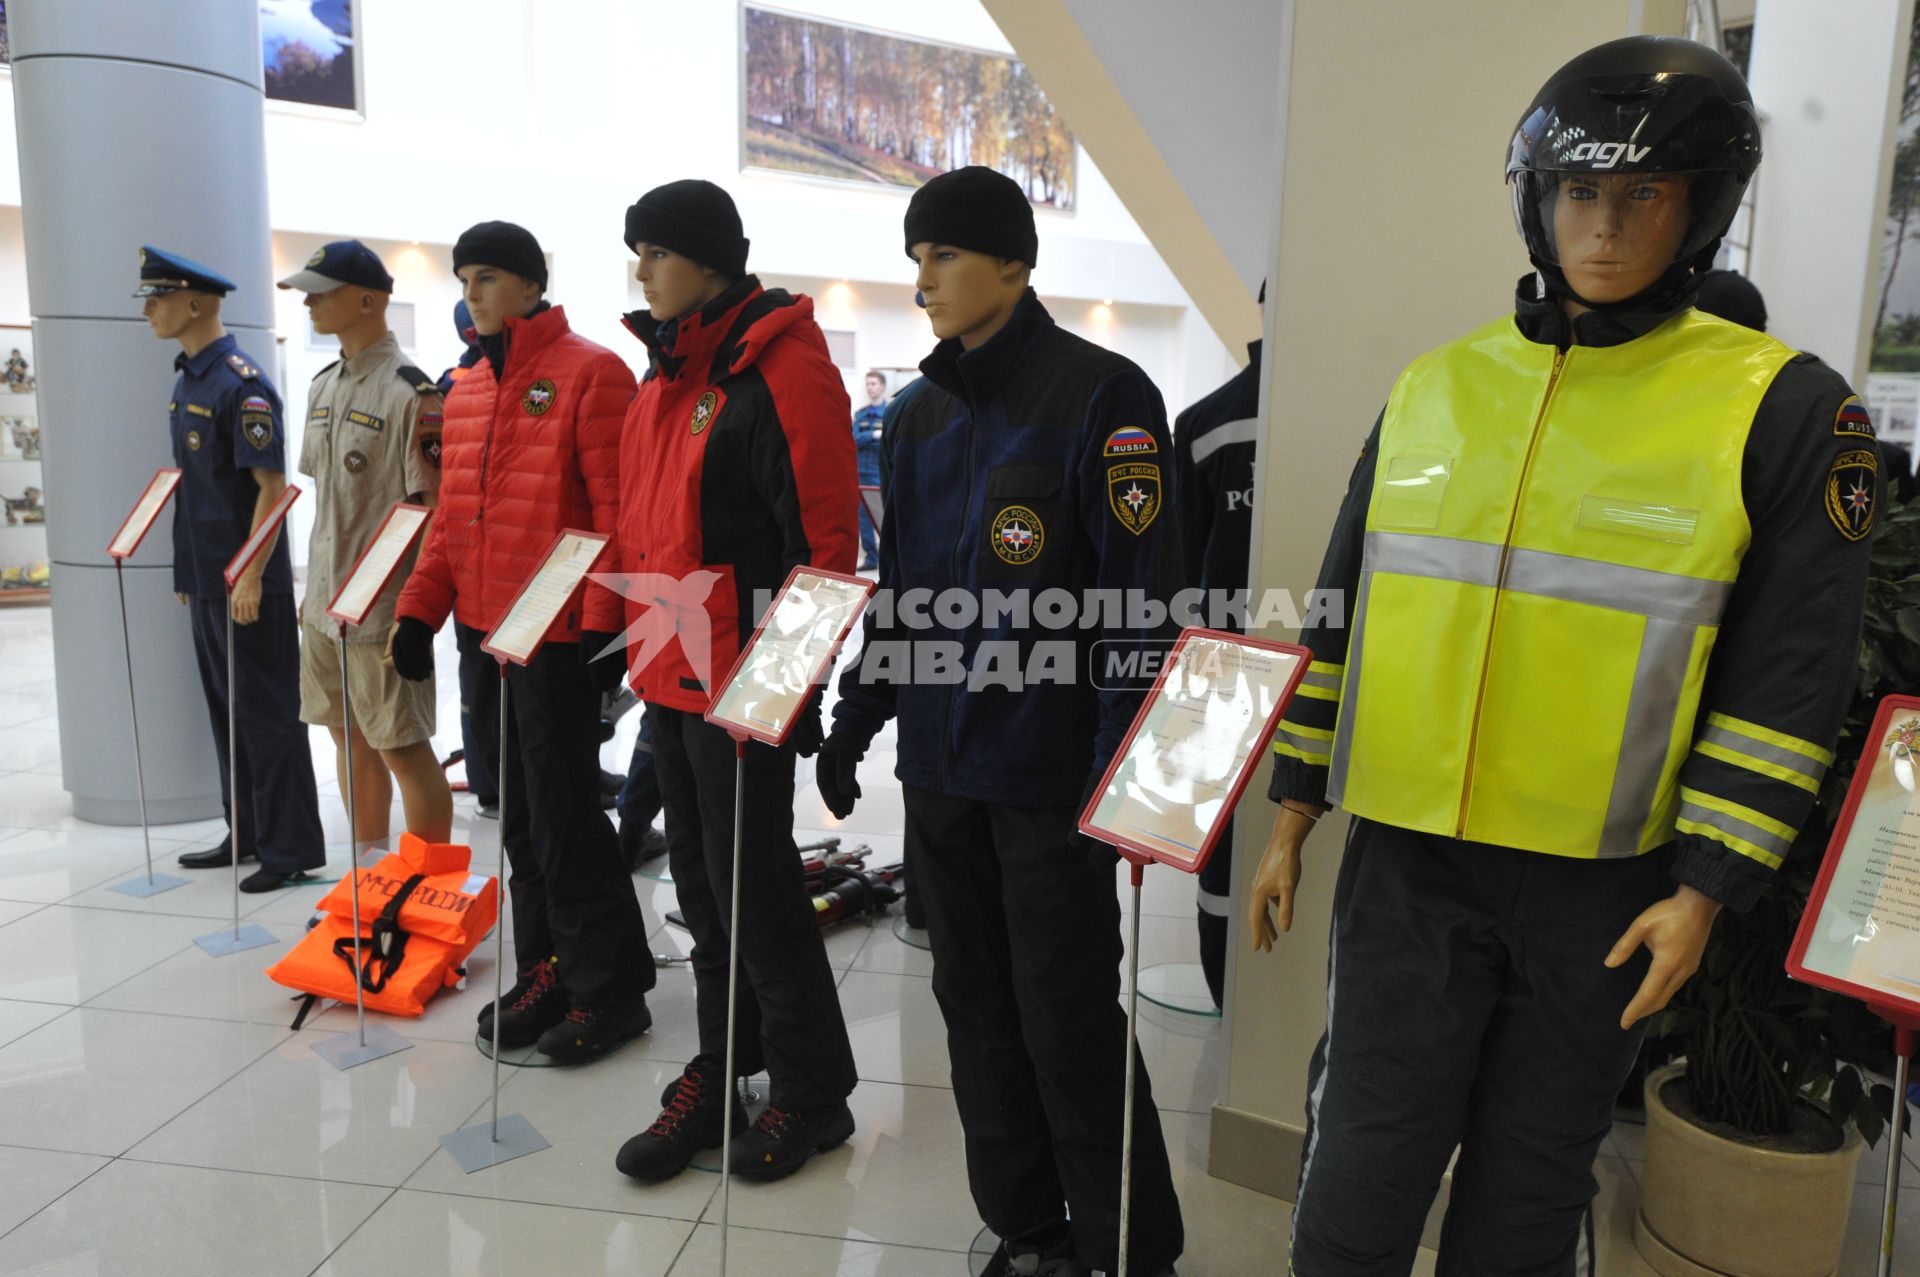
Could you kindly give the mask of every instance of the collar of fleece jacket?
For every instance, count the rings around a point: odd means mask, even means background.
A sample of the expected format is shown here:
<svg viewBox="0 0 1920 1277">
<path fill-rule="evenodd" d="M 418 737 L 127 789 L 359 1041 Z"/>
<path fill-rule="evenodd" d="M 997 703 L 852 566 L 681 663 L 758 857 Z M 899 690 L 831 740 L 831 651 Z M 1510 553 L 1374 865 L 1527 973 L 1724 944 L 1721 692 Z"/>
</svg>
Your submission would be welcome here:
<svg viewBox="0 0 1920 1277">
<path fill-rule="evenodd" d="M 735 283 L 698 312 L 667 323 L 656 320 L 650 311 L 633 311 L 623 317 L 624 326 L 647 347 L 651 359 L 647 377 L 661 376 L 672 382 L 685 374 L 712 383 L 752 366 L 777 337 L 813 320 L 813 299 L 780 289 L 763 289 L 756 277 L 750 275 Z"/>
</svg>

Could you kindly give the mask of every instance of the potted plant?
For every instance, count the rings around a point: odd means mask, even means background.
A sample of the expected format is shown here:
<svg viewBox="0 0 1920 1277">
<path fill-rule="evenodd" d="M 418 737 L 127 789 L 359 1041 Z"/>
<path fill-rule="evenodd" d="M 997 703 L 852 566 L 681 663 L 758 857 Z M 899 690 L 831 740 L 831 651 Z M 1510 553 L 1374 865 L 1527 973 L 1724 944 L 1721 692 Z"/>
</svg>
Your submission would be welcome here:
<svg viewBox="0 0 1920 1277">
<path fill-rule="evenodd" d="M 1647 1156 L 1635 1240 L 1644 1259 L 1668 1277 L 1708 1272 L 1746 1277 L 1828 1277 L 1838 1265 L 1862 1142 L 1874 1145 L 1894 1110 L 1891 1088 L 1866 1076 L 1891 1074 L 1891 1029 L 1850 999 L 1788 979 L 1784 964 L 1878 703 L 1887 693 L 1920 691 L 1920 500 L 1897 506 L 1890 491 L 1873 547 L 1856 691 L 1831 768 L 1803 831 L 1760 902 L 1747 914 L 1721 912 L 1697 974 L 1653 1025 L 1653 1034 L 1685 1058 L 1646 1078 Z"/>
</svg>

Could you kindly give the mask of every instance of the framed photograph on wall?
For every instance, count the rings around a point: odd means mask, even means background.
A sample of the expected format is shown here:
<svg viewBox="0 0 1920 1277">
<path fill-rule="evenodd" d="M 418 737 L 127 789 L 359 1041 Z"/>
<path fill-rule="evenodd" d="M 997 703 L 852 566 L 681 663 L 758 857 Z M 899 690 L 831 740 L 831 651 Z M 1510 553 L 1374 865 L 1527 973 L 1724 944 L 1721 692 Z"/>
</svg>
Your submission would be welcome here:
<svg viewBox="0 0 1920 1277">
<path fill-rule="evenodd" d="M 356 0 L 259 0 L 265 95 L 269 101 L 361 113 L 359 76 Z"/>
<path fill-rule="evenodd" d="M 1075 205 L 1076 151 L 1074 138 L 1027 68 L 1010 55 L 942 44 L 751 5 L 742 9 L 742 167 L 857 183 L 915 188 L 942 172 L 973 163 L 993 168 L 1018 182 L 1035 205 L 1070 212 Z"/>
</svg>

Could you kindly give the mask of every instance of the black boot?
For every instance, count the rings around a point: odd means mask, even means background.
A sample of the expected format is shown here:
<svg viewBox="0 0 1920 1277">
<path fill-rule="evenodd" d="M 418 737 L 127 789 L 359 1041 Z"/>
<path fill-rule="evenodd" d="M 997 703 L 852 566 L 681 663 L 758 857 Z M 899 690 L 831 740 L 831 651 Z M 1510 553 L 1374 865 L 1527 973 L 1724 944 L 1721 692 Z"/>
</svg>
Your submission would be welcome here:
<svg viewBox="0 0 1920 1277">
<path fill-rule="evenodd" d="M 622 1174 L 648 1182 L 669 1179 L 681 1172 L 698 1152 L 722 1145 L 724 1121 L 721 1097 L 730 1090 L 721 1080 L 721 1061 L 702 1055 L 687 1065 L 656 1120 L 649 1128 L 626 1141 L 616 1156 L 616 1167 Z M 735 1131 L 747 1128 L 747 1116 L 736 1095 L 731 1097 Z"/>
<path fill-rule="evenodd" d="M 642 864 L 667 852 L 667 842 L 664 834 L 648 825 L 643 825 L 638 819 L 624 820 L 620 821 L 619 834 L 620 845 L 629 873 L 637 872 Z"/>
<path fill-rule="evenodd" d="M 557 981 L 557 959 L 550 958 L 525 972 L 515 986 L 515 997 L 502 997 L 499 1036 L 501 1049 L 517 1048 L 535 1044 L 544 1032 L 565 1018 L 568 1010 L 568 997 Z M 479 1021 L 479 1035 L 491 1043 L 495 1033 L 490 1005 L 482 1011 Z"/>
<path fill-rule="evenodd" d="M 651 1014 L 641 996 L 630 1003 L 572 1007 L 561 1020 L 540 1035 L 537 1048 L 542 1054 L 561 1063 L 576 1064 L 594 1060 L 651 1028 Z"/>
<path fill-rule="evenodd" d="M 1014 1246 L 1002 1240 L 983 1270 L 983 1277 L 1089 1277 L 1091 1271 L 1076 1259 L 1071 1242 L 1043 1250 Z"/>
<path fill-rule="evenodd" d="M 729 1167 L 734 1175 L 755 1180 L 776 1180 L 795 1172 L 814 1152 L 825 1151 L 846 1141 L 854 1132 L 854 1120 L 844 1100 L 803 1110 L 790 1110 L 770 1103 L 753 1127 L 736 1135 L 728 1152 Z"/>
</svg>

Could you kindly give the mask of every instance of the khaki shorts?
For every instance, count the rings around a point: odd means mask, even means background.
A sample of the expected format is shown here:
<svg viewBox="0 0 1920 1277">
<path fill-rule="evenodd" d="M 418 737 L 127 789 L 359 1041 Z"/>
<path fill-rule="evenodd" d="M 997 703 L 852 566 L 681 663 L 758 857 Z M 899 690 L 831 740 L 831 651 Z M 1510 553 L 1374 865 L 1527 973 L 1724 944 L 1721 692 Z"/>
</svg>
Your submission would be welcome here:
<svg viewBox="0 0 1920 1277">
<path fill-rule="evenodd" d="M 430 739 L 436 730 L 435 681 L 411 682 L 400 677 L 384 660 L 384 644 L 373 641 L 347 644 L 354 724 L 368 744 L 379 750 L 397 749 Z M 304 723 L 338 728 L 345 722 L 340 699 L 339 643 L 336 638 L 301 626 L 300 718 Z"/>
</svg>

